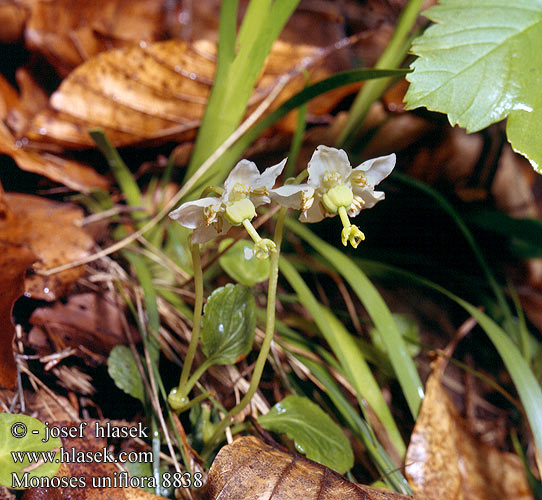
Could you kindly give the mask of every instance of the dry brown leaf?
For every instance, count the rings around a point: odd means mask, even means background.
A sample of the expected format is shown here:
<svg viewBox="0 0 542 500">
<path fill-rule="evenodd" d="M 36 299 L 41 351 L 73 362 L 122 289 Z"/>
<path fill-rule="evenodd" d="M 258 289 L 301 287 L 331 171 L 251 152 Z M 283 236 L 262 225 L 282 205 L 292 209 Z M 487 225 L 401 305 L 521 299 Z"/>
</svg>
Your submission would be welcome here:
<svg viewBox="0 0 542 500">
<path fill-rule="evenodd" d="M 58 394 L 50 393 L 48 391 L 41 389 L 36 392 L 24 389 L 25 414 L 32 414 L 42 421 L 70 420 L 77 417 L 77 413 L 71 404 L 68 399 Z M 0 390 L 0 401 L 8 408 L 16 396 L 16 391 L 12 390 Z"/>
<path fill-rule="evenodd" d="M 87 462 L 85 463 L 63 463 L 56 475 L 62 477 L 86 478 L 86 487 L 80 488 L 31 488 L 26 490 L 23 496 L 23 500 L 61 500 L 65 499 L 74 500 L 160 500 L 164 498 L 147 492 L 145 490 L 127 487 L 105 488 L 92 488 L 92 477 L 119 477 L 119 469 L 114 463 L 96 462 Z M 95 436 L 94 421 L 89 421 L 87 426 L 83 429 L 84 438 L 62 438 L 63 447 L 70 452 L 73 447 L 75 452 L 92 453 L 101 452 L 107 445 L 107 440 Z M 80 422 L 54 422 L 53 425 L 72 427 L 77 427 Z"/>
<path fill-rule="evenodd" d="M 93 364 L 102 363 L 113 347 L 127 342 L 123 327 L 122 318 L 123 313 L 108 294 L 85 293 L 70 296 L 67 303 L 56 302 L 50 307 L 39 307 L 32 314 L 29 321 L 34 327 L 45 331 L 53 346 L 55 353 L 72 346 L 76 350 L 76 354 Z M 29 338 L 35 337 L 36 333 L 33 328 Z M 41 354 L 48 354 L 47 352 L 37 351 Z"/>
<path fill-rule="evenodd" d="M 0 240 L 13 246 L 24 246 L 32 251 L 40 261 L 34 265 L 35 269 L 46 269 L 87 257 L 94 241 L 76 223 L 83 218 L 83 211 L 71 204 L 59 203 L 31 195 L 6 193 L 3 197 L 8 208 L 5 213 L 5 217 L 0 222 Z M 69 289 L 75 280 L 83 274 L 85 267 L 79 267 L 50 276 L 31 274 L 25 279 L 25 296 L 51 301 L 64 295 Z"/>
<path fill-rule="evenodd" d="M 531 500 L 532 497 L 521 460 L 515 454 L 502 452 L 481 442 L 470 432 L 441 384 L 441 371 L 438 363 L 426 383 L 426 394 L 411 438 L 406 457 L 406 475 L 415 493 L 423 493 L 428 500 Z"/>
<path fill-rule="evenodd" d="M 93 145 L 86 131 L 96 126 L 103 129 L 116 147 L 140 142 L 160 142 L 166 140 L 184 141 L 193 137 L 202 117 L 214 76 L 216 47 L 211 41 L 199 40 L 192 43 L 181 40 L 170 40 L 114 50 L 96 56 L 74 70 L 51 97 L 49 109 L 37 114 L 26 132 L 27 138 L 34 141 L 48 141 L 68 147 L 87 147 Z M 252 107 L 262 100 L 279 76 L 292 70 L 312 56 L 319 62 L 311 70 L 313 81 L 330 75 L 330 65 L 336 70 L 337 61 L 324 65 L 315 46 L 300 44 L 295 45 L 278 40 L 275 44 L 251 102 Z M 300 75 L 290 82 L 275 102 L 281 102 L 303 87 L 305 79 Z M 327 98 L 327 109 L 336 103 Z M 323 107 L 321 102 L 312 105 Z"/>
<path fill-rule="evenodd" d="M 0 340 L 0 387 L 13 388 L 16 384 L 16 367 L 13 355 L 12 344 L 15 329 L 13 325 L 11 315 L 13 304 L 24 293 L 24 281 L 27 268 L 37 259 L 33 252 L 25 247 L 3 242 L 0 234 L 0 274 L 1 278 L 0 283 L 0 323 L 1 327 Z"/>
<path fill-rule="evenodd" d="M 63 158 L 56 155 L 44 152 L 38 152 L 26 150 L 21 147 L 21 143 L 14 138 L 4 124 L 0 122 L 0 154 L 5 154 L 11 156 L 18 166 L 23 170 L 45 176 L 53 181 L 64 185 L 76 191 L 87 192 L 94 188 L 106 189 L 108 186 L 106 179 L 87 166 L 77 161 Z"/>
<path fill-rule="evenodd" d="M 109 0 L 105 2 L 97 2 L 93 0 L 38 0 L 31 3 L 29 18 L 26 24 L 25 38 L 28 48 L 42 53 L 61 75 L 66 75 L 75 67 L 100 52 L 116 47 L 124 46 L 141 40 L 152 41 L 161 39 L 164 31 L 165 4 L 164 0 Z"/>
<path fill-rule="evenodd" d="M 22 36 L 25 22 L 28 16 L 28 11 L 24 6 L 17 2 L 0 2 L 0 26 L 2 26 L 2 30 L 0 30 L 0 43 L 12 43 L 18 41 Z"/>
<path fill-rule="evenodd" d="M 18 140 L 10 130 L 2 121 L 5 119 L 16 125 L 16 129 L 25 127 L 29 112 L 36 110 L 31 108 L 44 98 L 39 94 L 29 74 L 24 71 L 18 71 L 18 79 L 23 94 L 20 99 L 14 89 L 0 73 L 0 155 L 5 154 L 11 156 L 16 163 L 21 169 L 41 175 L 77 191 L 88 192 L 94 188 L 108 189 L 108 181 L 88 166 L 74 160 L 63 158 L 50 153 L 33 151 L 24 149 L 25 140 Z"/>
<path fill-rule="evenodd" d="M 330 469 L 307 459 L 297 454 L 291 454 L 269 445 L 253 437 L 241 437 L 229 445 L 223 447 L 215 459 L 209 472 L 208 487 L 210 500 L 233 500 L 246 499 L 255 500 L 283 500 L 298 499 L 309 500 L 313 499 L 324 500 L 405 500 L 413 498 L 384 490 L 356 484 L 350 482 Z"/>
</svg>

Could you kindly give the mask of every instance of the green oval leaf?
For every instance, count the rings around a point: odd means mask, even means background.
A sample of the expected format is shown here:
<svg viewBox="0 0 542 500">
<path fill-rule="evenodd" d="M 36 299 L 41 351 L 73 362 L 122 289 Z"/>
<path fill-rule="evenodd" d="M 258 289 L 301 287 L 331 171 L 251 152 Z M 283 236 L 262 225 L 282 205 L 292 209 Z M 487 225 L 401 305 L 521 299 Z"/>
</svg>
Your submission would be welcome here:
<svg viewBox="0 0 542 500">
<path fill-rule="evenodd" d="M 403 314 L 395 313 L 391 313 L 401 337 L 406 341 L 406 347 L 409 354 L 412 358 L 416 357 L 420 351 L 420 333 L 417 323 L 411 318 Z M 370 335 L 374 346 L 384 355 L 389 358 L 386 350 L 386 346 L 382 339 L 383 333 L 375 327 L 369 330 Z"/>
<path fill-rule="evenodd" d="M 268 413 L 259 417 L 258 422 L 265 429 L 277 433 L 286 434 L 294 441 L 296 449 L 308 458 L 337 471 L 342 474 L 351 469 L 354 463 L 353 452 L 349 441 L 339 426 L 318 406 L 305 397 L 290 395 L 272 407 Z"/>
<path fill-rule="evenodd" d="M 254 242 L 247 240 L 239 240 L 226 251 L 219 259 L 219 263 L 223 270 L 233 279 L 239 283 L 250 287 L 267 279 L 269 275 L 269 259 L 263 260 L 257 259 L 254 255 Z M 222 241 L 219 246 L 219 252 L 222 252 L 233 240 L 229 238 Z"/>
<path fill-rule="evenodd" d="M 409 109 L 424 106 L 432 110 L 446 113 L 452 125 L 458 124 L 471 132 L 477 131 L 508 116 L 507 134 L 514 150 L 526 156 L 537 171 L 542 173 L 542 157 L 539 141 L 539 131 L 542 126 L 542 101 L 539 78 L 542 61 L 542 2 L 530 0 L 516 0 L 510 3 L 499 0 L 441 0 L 439 5 L 428 10 L 423 14 L 436 23 L 414 42 L 412 51 L 420 57 L 412 64 L 413 72 L 406 77 L 411 84 L 405 98 Z"/>
<path fill-rule="evenodd" d="M 117 345 L 111 351 L 107 362 L 108 372 L 115 383 L 115 385 L 126 393 L 144 402 L 144 388 L 135 358 L 130 348 L 124 345 Z"/>
<path fill-rule="evenodd" d="M 210 364 L 234 364 L 238 358 L 249 353 L 252 347 L 254 339 L 256 319 L 255 314 L 255 300 L 250 290 L 243 286 L 229 284 L 215 290 L 209 298 L 204 308 L 203 322 L 201 334 L 202 350 Z"/>
<path fill-rule="evenodd" d="M 30 481 L 34 477 L 51 477 L 56 474 L 60 466 L 60 460 L 58 451 L 61 446 L 60 438 L 49 438 L 46 443 L 41 440 L 46 438 L 46 426 L 38 420 L 30 416 L 17 414 L 0 413 L 0 485 L 10 488 L 26 489 L 22 486 L 18 486 L 21 482 Z M 25 452 L 32 452 L 33 462 L 29 461 L 28 456 Z M 44 463 L 38 466 L 34 467 L 40 460 Z M 15 472 L 17 479 L 12 476 Z"/>
</svg>

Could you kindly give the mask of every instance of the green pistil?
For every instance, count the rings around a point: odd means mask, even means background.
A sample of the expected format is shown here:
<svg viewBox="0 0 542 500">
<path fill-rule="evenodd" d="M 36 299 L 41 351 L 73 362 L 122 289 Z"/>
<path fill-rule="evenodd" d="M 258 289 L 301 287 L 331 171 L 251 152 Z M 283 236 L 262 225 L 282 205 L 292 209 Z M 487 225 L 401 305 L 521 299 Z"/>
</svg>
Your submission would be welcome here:
<svg viewBox="0 0 542 500">
<path fill-rule="evenodd" d="M 255 244 L 254 251 L 255 257 L 261 260 L 267 259 L 271 253 L 276 252 L 276 245 L 272 240 L 268 239 L 262 239 L 248 218 L 242 221 L 242 223 L 247 232 L 253 240 Z"/>
<path fill-rule="evenodd" d="M 343 229 L 341 233 L 341 239 L 344 246 L 348 246 L 347 245 L 349 241 L 353 248 L 357 248 L 360 242 L 364 240 L 365 236 L 363 232 L 356 226 L 351 224 L 345 207 L 343 205 L 337 209 L 343 226 Z"/>
</svg>

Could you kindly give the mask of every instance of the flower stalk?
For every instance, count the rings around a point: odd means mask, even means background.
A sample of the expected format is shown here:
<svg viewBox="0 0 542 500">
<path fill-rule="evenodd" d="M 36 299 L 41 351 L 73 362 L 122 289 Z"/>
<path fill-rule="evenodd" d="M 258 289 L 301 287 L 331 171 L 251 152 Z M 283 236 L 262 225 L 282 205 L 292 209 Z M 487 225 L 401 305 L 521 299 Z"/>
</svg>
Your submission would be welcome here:
<svg viewBox="0 0 542 500">
<path fill-rule="evenodd" d="M 201 454 L 202 458 L 207 459 L 218 442 L 222 437 L 225 430 L 232 422 L 234 417 L 240 413 L 250 402 L 257 391 L 272 341 L 275 328 L 275 308 L 278 279 L 278 266 L 285 218 L 288 209 L 284 207 L 279 211 L 273 239 L 276 245 L 276 250 L 271 254 L 266 316 L 266 325 L 265 334 L 255 366 L 250 384 L 247 392 L 238 405 L 231 409 L 223 419 L 216 426 L 214 433 L 206 444 Z"/>
<path fill-rule="evenodd" d="M 191 253 L 193 265 L 195 293 L 195 299 L 192 334 L 183 366 L 178 387 L 173 389 L 168 396 L 168 401 L 170 405 L 174 410 L 179 411 L 188 404 L 188 394 L 191 388 L 187 386 L 187 383 L 199 341 L 201 325 L 201 321 L 203 305 L 203 276 L 199 244 L 195 243 L 191 243 Z"/>
</svg>

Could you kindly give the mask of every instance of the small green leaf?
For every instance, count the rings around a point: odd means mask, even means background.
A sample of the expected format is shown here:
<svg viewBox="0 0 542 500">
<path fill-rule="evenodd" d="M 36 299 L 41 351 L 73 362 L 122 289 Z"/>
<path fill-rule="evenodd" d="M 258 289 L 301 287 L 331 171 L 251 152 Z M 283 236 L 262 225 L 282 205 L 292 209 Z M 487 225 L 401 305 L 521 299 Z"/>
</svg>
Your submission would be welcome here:
<svg viewBox="0 0 542 500">
<path fill-rule="evenodd" d="M 294 440 L 296 449 L 311 459 L 333 469 L 342 474 L 352 468 L 354 461 L 352 449 L 349 441 L 339 426 L 319 407 L 307 398 L 291 395 L 274 405 L 268 413 L 259 417 L 258 421 L 261 426 L 270 431 L 286 434 Z"/>
<path fill-rule="evenodd" d="M 399 332 L 402 338 L 407 342 L 406 347 L 411 357 L 414 357 L 418 355 L 420 351 L 420 334 L 418 326 L 413 319 L 405 315 L 392 313 L 392 316 Z M 386 351 L 386 346 L 382 339 L 382 333 L 376 328 L 371 328 L 369 331 L 374 346 L 382 353 L 387 356 Z"/>
<path fill-rule="evenodd" d="M 133 354 L 130 348 L 124 345 L 117 345 L 112 349 L 107 362 L 109 374 L 117 386 L 126 393 L 144 402 L 144 390 L 137 364 Z"/>
<path fill-rule="evenodd" d="M 263 260 L 257 259 L 254 254 L 254 242 L 247 240 L 239 240 L 226 251 L 219 259 L 219 263 L 223 270 L 233 279 L 239 283 L 249 287 L 253 286 L 257 283 L 264 281 L 269 277 L 269 259 Z M 233 240 L 229 238 L 222 241 L 219 246 L 219 252 L 223 251 Z"/>
<path fill-rule="evenodd" d="M 19 483 L 24 480 L 31 481 L 31 478 L 51 477 L 56 474 L 60 466 L 60 461 L 58 450 L 61 446 L 60 438 L 50 438 L 45 442 L 41 441 L 48 436 L 45 425 L 35 418 L 25 415 L 16 414 L 0 413 L 0 485 L 10 488 L 25 489 Z M 19 461 L 26 452 L 35 452 L 41 454 L 31 463 L 25 455 L 24 460 Z M 33 467 L 41 458 L 44 463 L 34 468 Z M 14 472 L 18 479 L 12 476 Z"/>
<path fill-rule="evenodd" d="M 255 300 L 250 290 L 243 286 L 229 284 L 215 290 L 211 295 L 204 308 L 203 325 L 201 334 L 202 350 L 208 359 L 208 363 L 215 364 L 234 364 L 238 358 L 249 353 L 252 347 L 254 339 L 256 319 L 255 312 Z"/>
<path fill-rule="evenodd" d="M 436 23 L 414 42 L 412 50 L 419 58 L 412 64 L 413 72 L 406 77 L 411 84 L 406 96 L 407 107 L 411 109 L 424 106 L 432 110 L 446 113 L 452 125 L 458 124 L 471 132 L 478 131 L 493 123 L 508 117 L 507 134 L 514 150 L 527 157 L 538 172 L 542 172 L 542 155 L 539 142 L 539 131 L 542 126 L 542 99 L 540 91 L 540 69 L 542 65 L 542 4 L 541 0 L 517 0 L 510 2 L 499 0 L 441 0 L 439 5 L 428 10 L 423 14 Z"/>
</svg>

